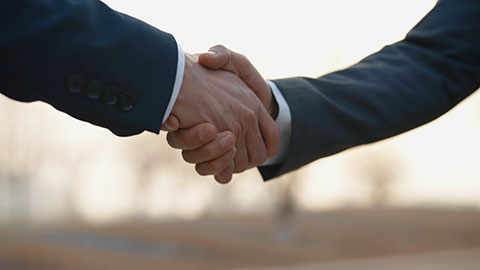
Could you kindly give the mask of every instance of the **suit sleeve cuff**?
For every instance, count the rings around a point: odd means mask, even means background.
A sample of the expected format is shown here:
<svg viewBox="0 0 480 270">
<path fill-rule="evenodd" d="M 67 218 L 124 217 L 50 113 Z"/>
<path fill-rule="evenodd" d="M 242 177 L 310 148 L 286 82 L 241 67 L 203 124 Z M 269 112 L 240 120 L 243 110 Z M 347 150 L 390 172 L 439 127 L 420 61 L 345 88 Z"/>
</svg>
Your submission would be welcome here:
<svg viewBox="0 0 480 270">
<path fill-rule="evenodd" d="M 162 124 L 163 125 L 170 115 L 172 111 L 179 93 L 180 91 L 183 80 L 184 75 L 185 63 L 185 58 L 183 50 L 177 41 L 178 53 L 178 58 L 176 74 L 175 81 L 170 100 L 166 109 L 163 117 Z"/>
<path fill-rule="evenodd" d="M 272 91 L 273 95 L 277 102 L 279 107 L 279 112 L 276 121 L 281 130 L 281 141 L 279 149 L 277 155 L 267 160 L 262 166 L 275 165 L 283 164 L 286 159 L 288 152 L 290 144 L 291 130 L 291 114 L 289 106 L 285 99 L 283 95 L 280 91 L 275 83 L 271 81 L 267 81 Z"/>
</svg>

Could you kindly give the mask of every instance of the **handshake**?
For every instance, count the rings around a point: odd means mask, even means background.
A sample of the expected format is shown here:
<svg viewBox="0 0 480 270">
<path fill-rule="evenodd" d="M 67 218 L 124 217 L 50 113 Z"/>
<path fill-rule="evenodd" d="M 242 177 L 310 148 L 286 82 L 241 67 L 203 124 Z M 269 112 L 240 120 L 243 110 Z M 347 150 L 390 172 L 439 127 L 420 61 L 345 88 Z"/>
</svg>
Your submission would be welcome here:
<svg viewBox="0 0 480 270">
<path fill-rule="evenodd" d="M 234 174 L 259 165 L 279 165 L 260 169 L 265 180 L 297 169 L 309 163 L 353 147 L 378 141 L 405 132 L 428 122 L 445 113 L 480 87 L 480 1 L 465 0 L 440 1 L 432 11 L 400 41 L 384 48 L 348 68 L 330 73 L 317 78 L 293 77 L 267 83 L 245 57 L 220 46 L 212 47 L 208 53 L 177 58 L 177 43 L 173 36 L 135 19 L 118 13 L 96 0 L 81 1 L 41 0 L 16 1 L 0 0 L 0 8 L 3 12 L 0 27 L 0 93 L 22 102 L 44 101 L 76 118 L 108 128 L 118 136 L 131 136 L 145 131 L 158 132 L 161 113 L 163 129 L 169 132 L 167 139 L 171 146 L 181 150 L 185 161 L 196 165 L 197 172 L 202 175 L 214 175 L 219 183 L 228 183 Z M 134 106 L 135 100 L 139 103 L 136 110 L 128 113 Z M 183 67 L 183 82 L 178 92 Z M 185 64 L 180 67 L 175 65 L 184 60 Z"/>
<path fill-rule="evenodd" d="M 246 57 L 219 45 L 212 48 L 206 53 L 195 55 L 185 54 L 185 65 L 183 83 L 171 114 L 161 129 L 168 131 L 167 140 L 171 147 L 182 150 L 183 159 L 189 163 L 196 164 L 196 171 L 201 175 L 214 175 L 217 182 L 226 184 L 231 180 L 233 173 L 239 173 L 262 164 L 269 158 L 275 156 L 280 144 L 281 131 L 275 122 L 278 112 L 278 105 L 267 83 Z"/>
</svg>

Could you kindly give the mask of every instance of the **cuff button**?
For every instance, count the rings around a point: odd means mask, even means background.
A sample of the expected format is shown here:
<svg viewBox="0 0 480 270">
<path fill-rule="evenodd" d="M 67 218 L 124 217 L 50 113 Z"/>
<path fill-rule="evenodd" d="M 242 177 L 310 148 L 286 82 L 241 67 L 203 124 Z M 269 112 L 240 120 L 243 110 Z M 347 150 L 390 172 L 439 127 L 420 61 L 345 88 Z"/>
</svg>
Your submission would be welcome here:
<svg viewBox="0 0 480 270">
<path fill-rule="evenodd" d="M 85 84 L 85 80 L 82 74 L 73 74 L 69 76 L 67 82 L 67 88 L 69 92 L 74 93 L 78 93 L 83 91 Z"/>
<path fill-rule="evenodd" d="M 118 100 L 118 91 L 116 87 L 110 87 L 106 88 L 102 96 L 102 98 L 105 104 L 110 106 L 116 104 Z"/>
<path fill-rule="evenodd" d="M 133 109 L 134 108 L 135 100 L 133 94 L 132 94 L 128 92 L 126 93 L 125 93 L 120 97 L 119 102 L 120 109 L 121 109 L 124 111 L 129 111 Z"/>
<path fill-rule="evenodd" d="M 86 91 L 87 97 L 91 99 L 98 99 L 101 95 L 103 87 L 101 82 L 98 80 L 92 80 L 88 85 Z"/>
</svg>

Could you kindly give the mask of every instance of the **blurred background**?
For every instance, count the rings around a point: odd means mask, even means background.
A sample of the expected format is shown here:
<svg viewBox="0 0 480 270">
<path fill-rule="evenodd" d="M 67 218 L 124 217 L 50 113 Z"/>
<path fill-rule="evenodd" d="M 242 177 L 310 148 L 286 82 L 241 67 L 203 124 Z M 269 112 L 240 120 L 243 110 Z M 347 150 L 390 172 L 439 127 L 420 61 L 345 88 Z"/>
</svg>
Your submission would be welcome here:
<svg viewBox="0 0 480 270">
<path fill-rule="evenodd" d="M 44 103 L 22 104 L 0 95 L 0 269 L 101 269 L 105 267 L 155 269 L 232 269 L 313 263 L 390 255 L 480 247 L 480 97 L 477 92 L 449 113 L 432 123 L 403 135 L 376 144 L 360 147 L 316 162 L 298 171 L 264 184 L 256 169 L 235 177 L 231 184 L 222 187 L 210 177 L 197 177 L 193 166 L 183 163 L 180 152 L 168 148 L 164 134 L 144 134 L 128 138 L 117 138 L 107 130 L 73 119 Z M 400 40 L 435 4 L 436 0 L 365 0 L 283 1 L 279 0 L 209 1 L 180 0 L 172 1 L 147 1 L 105 0 L 109 6 L 173 34 L 186 52 L 203 52 L 213 45 L 222 44 L 246 55 L 267 79 L 295 76 L 317 76 L 346 67 L 389 44 Z"/>
</svg>

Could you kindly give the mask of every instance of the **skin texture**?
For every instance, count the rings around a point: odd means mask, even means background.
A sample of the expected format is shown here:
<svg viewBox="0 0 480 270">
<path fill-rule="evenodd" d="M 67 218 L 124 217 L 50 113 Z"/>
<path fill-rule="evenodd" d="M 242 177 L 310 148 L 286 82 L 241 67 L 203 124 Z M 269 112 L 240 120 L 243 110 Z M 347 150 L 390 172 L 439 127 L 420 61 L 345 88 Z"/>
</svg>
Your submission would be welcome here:
<svg viewBox="0 0 480 270">
<path fill-rule="evenodd" d="M 257 162 L 249 162 L 246 166 L 243 159 L 245 155 L 237 155 L 237 150 L 232 143 L 237 137 L 230 137 L 237 134 L 228 131 L 218 132 L 215 136 L 213 135 L 215 128 L 212 124 L 204 123 L 185 129 L 180 128 L 180 122 L 175 115 L 171 115 L 166 122 L 163 129 L 169 131 L 169 143 L 172 147 L 184 150 L 182 154 L 185 161 L 191 163 L 196 163 L 197 172 L 202 175 L 215 175 L 215 179 L 220 183 L 228 183 L 231 179 L 233 173 L 237 173 L 262 164 Z M 210 49 L 209 52 L 199 55 L 198 59 L 200 64 L 209 69 L 214 70 L 222 70 L 233 74 L 245 83 L 248 87 L 258 98 L 262 102 L 263 106 L 268 112 L 270 119 L 259 119 L 270 122 L 278 116 L 278 106 L 267 83 L 260 74 L 245 56 L 229 50 L 223 46 L 219 45 Z M 279 146 L 280 136 L 280 131 L 276 125 L 268 132 L 261 132 L 266 143 L 266 157 L 271 157 L 275 155 Z M 203 132 L 209 134 L 208 139 L 201 140 Z M 263 149 L 251 149 L 261 152 Z M 233 163 L 232 159 L 232 155 L 236 157 Z M 224 168 L 219 172 L 219 168 Z M 263 156 L 264 153 L 258 153 Z"/>
<path fill-rule="evenodd" d="M 247 169 L 261 165 L 267 158 L 275 155 L 280 139 L 280 130 L 263 104 L 252 89 L 242 80 L 235 73 L 228 70 L 213 70 L 205 68 L 198 63 L 198 57 L 186 54 L 186 59 L 184 81 L 171 115 L 164 126 L 164 130 L 170 131 L 167 137 L 168 143 L 174 148 L 183 150 L 182 154 L 185 161 L 196 164 L 196 170 L 201 175 L 215 175 L 216 180 L 220 183 L 228 183 L 231 179 L 233 173 L 240 173 Z M 258 78 L 250 81 L 257 83 Z"/>
<path fill-rule="evenodd" d="M 278 114 L 278 106 L 266 81 L 251 63 L 245 56 L 228 49 L 222 45 L 218 45 L 213 47 L 206 53 L 199 55 L 199 63 L 205 67 L 214 70 L 222 70 L 230 72 L 238 76 L 255 94 L 260 100 L 274 120 Z"/>
</svg>

